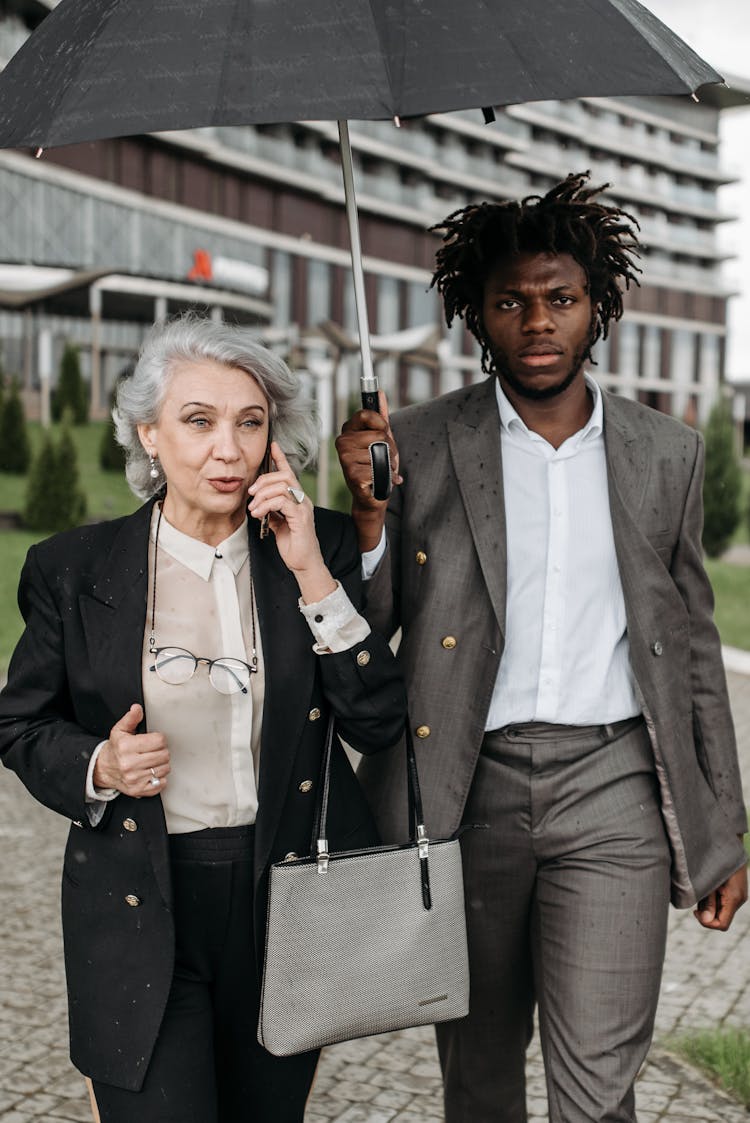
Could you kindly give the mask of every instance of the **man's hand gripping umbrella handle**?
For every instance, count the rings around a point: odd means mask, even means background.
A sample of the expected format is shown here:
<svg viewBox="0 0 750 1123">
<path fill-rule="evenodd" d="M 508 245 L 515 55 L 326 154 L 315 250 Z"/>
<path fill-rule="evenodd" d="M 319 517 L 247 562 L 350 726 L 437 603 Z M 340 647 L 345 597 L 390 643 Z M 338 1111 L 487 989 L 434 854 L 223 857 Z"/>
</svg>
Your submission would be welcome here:
<svg viewBox="0 0 750 1123">
<path fill-rule="evenodd" d="M 392 479 L 390 453 L 389 447 L 386 441 L 379 440 L 371 443 L 369 449 L 372 468 L 372 489 L 373 497 L 378 500 L 384 500 L 388 498 L 392 489 Z M 377 386 L 377 382 L 374 389 L 362 389 L 362 405 L 364 409 L 380 412 L 380 406 Z"/>
</svg>

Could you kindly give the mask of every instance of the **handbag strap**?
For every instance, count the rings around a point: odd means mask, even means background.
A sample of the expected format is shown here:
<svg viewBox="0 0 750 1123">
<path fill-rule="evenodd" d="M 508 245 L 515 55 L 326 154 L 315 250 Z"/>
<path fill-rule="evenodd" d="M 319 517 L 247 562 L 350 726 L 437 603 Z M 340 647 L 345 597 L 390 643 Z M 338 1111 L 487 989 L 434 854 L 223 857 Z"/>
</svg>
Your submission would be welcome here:
<svg viewBox="0 0 750 1123">
<path fill-rule="evenodd" d="M 336 722 L 335 715 L 331 712 L 328 722 L 322 759 L 318 795 L 315 808 L 311 844 L 311 857 L 316 857 L 320 866 L 326 868 L 329 856 L 327 834 L 327 819 L 330 794 L 330 777 L 333 741 Z M 420 856 L 425 858 L 428 839 L 424 823 L 423 809 L 417 764 L 408 714 L 405 726 L 405 737 L 407 776 L 407 790 L 409 825 L 409 836 L 412 842 L 420 846 Z"/>
</svg>

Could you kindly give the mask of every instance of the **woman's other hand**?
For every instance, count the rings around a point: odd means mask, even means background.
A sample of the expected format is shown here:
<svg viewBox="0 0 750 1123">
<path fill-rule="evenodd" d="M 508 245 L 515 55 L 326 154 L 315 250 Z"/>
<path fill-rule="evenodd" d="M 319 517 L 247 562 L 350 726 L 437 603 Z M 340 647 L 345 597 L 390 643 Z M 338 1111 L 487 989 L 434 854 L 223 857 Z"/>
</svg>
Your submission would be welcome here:
<svg viewBox="0 0 750 1123">
<path fill-rule="evenodd" d="M 143 708 L 138 704 L 133 704 L 128 711 L 113 727 L 97 758 L 93 774 L 93 783 L 96 788 L 116 789 L 126 795 L 137 797 L 152 796 L 158 794 L 163 790 L 170 770 L 169 753 L 164 735 L 158 732 L 138 734 L 136 730 L 143 719 Z"/>
<path fill-rule="evenodd" d="M 260 475 L 249 489 L 250 499 L 249 510 L 251 515 L 259 520 L 268 514 L 269 524 L 274 533 L 280 556 L 297 580 L 302 598 L 307 603 L 319 602 L 336 589 L 336 582 L 325 565 L 315 530 L 313 506 L 307 495 L 299 503 L 293 492 L 303 493 L 300 485 L 279 445 L 274 441 L 271 445 L 271 455 L 277 470 Z"/>
</svg>

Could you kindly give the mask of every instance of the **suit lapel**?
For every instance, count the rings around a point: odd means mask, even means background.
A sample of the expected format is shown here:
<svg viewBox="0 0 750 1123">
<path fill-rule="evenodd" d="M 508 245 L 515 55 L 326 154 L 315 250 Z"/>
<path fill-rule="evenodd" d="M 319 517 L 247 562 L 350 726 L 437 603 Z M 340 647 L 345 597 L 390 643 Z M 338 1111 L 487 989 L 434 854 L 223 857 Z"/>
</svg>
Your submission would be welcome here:
<svg viewBox="0 0 750 1123">
<path fill-rule="evenodd" d="M 79 601 L 92 671 L 101 697 L 116 720 L 124 714 L 133 702 L 143 703 L 141 675 L 143 634 L 145 625 L 148 582 L 148 538 L 152 504 L 143 507 L 122 525 L 90 594 L 80 596 Z"/>
<path fill-rule="evenodd" d="M 120 529 L 90 595 L 81 595 L 79 601 L 91 666 L 99 692 L 115 723 L 136 701 L 143 706 L 142 671 L 143 636 L 146 620 L 148 581 L 148 537 L 153 504 L 149 503 L 137 511 Z M 158 794 L 138 803 L 138 818 L 146 840 L 159 890 L 167 907 L 171 907 L 171 886 L 166 826 L 161 798 Z M 146 731 L 144 722 L 138 731 Z"/>
<path fill-rule="evenodd" d="M 643 433 L 633 428 L 620 406 L 617 398 L 603 391 L 605 452 L 606 456 L 611 523 L 630 632 L 634 629 L 647 630 L 649 621 L 639 619 L 647 607 L 641 591 L 643 574 L 649 570 L 651 553 L 639 522 L 639 516 L 649 480 L 653 458 L 651 443 L 643 439 Z"/>
<path fill-rule="evenodd" d="M 459 417 L 447 422 L 448 440 L 456 478 L 469 523 L 474 544 L 493 610 L 502 634 L 505 630 L 507 551 L 499 418 L 496 404 L 494 378 L 490 378 L 477 386 L 464 406 Z"/>
<path fill-rule="evenodd" d="M 249 525 L 250 556 L 265 674 L 265 687 L 258 790 L 259 810 L 256 831 L 255 867 L 258 872 L 265 867 L 286 798 L 294 761 L 293 747 L 300 743 L 307 716 L 307 704 L 312 692 L 316 657 L 312 651 L 313 639 L 308 626 L 298 609 L 299 592 L 295 579 L 281 560 L 272 535 L 261 541 L 258 536 L 257 523 L 253 520 Z"/>
</svg>

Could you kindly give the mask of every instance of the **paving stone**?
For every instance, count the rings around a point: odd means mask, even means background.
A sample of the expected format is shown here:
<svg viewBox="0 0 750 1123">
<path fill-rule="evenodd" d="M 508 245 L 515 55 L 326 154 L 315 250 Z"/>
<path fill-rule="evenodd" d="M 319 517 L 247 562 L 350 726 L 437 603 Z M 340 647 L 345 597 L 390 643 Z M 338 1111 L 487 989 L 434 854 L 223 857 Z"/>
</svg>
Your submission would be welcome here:
<svg viewBox="0 0 750 1123">
<path fill-rule="evenodd" d="M 66 1010 L 59 913 L 59 880 L 67 823 L 35 803 L 7 770 L 0 769 L 0 839 L 3 843 L 4 871 L 0 894 L 0 1123 L 90 1123 L 91 1115 L 83 1079 L 68 1061 Z M 668 948 L 653 1048 L 637 1084 L 639 1123 L 748 1123 L 748 1113 L 664 1046 L 686 1029 L 750 1025 L 750 905 L 739 913 L 729 934 L 710 933 L 700 928 L 690 912 L 670 912 Z M 304 1123 L 438 1123 L 442 1118 L 442 1092 L 433 1027 L 422 1027 L 335 1045 L 324 1050 Z M 739 740 L 744 781 L 750 794 L 750 676 L 728 675 Z M 539 1041 L 536 1035 L 529 1051 L 527 1070 L 529 1123 L 547 1123 L 546 1092 Z"/>
</svg>

